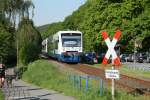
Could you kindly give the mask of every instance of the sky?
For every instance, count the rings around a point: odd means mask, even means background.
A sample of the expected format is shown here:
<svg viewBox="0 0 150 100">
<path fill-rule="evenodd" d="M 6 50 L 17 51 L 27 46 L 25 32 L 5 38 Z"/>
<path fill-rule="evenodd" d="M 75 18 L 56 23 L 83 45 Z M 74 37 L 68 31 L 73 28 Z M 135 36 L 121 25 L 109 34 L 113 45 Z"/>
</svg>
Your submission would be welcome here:
<svg viewBox="0 0 150 100">
<path fill-rule="evenodd" d="M 79 7 L 79 6 L 83 5 L 86 1 L 87 0 L 32 0 L 35 6 L 34 13 L 33 21 L 34 21 L 35 26 L 39 26 L 52 23 L 55 22 L 63 21 L 65 18 L 66 17 L 69 15 L 71 15 L 73 11 L 77 10 Z"/>
</svg>

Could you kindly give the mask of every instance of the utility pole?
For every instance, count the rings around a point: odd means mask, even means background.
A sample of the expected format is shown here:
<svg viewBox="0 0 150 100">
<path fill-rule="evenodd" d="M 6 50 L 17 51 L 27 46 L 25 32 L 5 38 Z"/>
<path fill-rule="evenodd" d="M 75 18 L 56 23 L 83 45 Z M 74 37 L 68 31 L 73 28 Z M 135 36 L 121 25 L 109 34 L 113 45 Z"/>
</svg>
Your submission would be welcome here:
<svg viewBox="0 0 150 100">
<path fill-rule="evenodd" d="M 136 63 L 136 58 L 137 48 L 141 48 L 142 47 L 141 40 L 137 39 L 135 39 L 134 44 L 134 63 Z"/>
<path fill-rule="evenodd" d="M 17 49 L 17 68 L 19 65 L 19 48 L 18 39 L 18 37 L 16 41 Z"/>
<path fill-rule="evenodd" d="M 134 63 L 136 63 L 136 39 L 134 42 Z"/>
<path fill-rule="evenodd" d="M 139 40 L 135 39 L 134 44 L 134 63 L 136 63 L 136 57 L 137 49 L 139 46 Z"/>
</svg>

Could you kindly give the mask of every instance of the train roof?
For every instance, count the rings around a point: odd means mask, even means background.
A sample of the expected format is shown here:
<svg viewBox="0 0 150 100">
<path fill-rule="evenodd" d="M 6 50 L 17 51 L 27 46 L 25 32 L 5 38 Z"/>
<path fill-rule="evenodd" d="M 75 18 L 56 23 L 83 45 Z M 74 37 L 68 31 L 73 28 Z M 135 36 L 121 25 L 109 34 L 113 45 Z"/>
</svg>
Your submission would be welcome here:
<svg viewBox="0 0 150 100">
<path fill-rule="evenodd" d="M 59 34 L 64 33 L 78 33 L 82 34 L 82 32 L 78 31 L 74 31 L 70 30 L 72 31 L 68 30 L 70 31 L 59 31 L 55 34 L 47 38 L 42 41 L 42 45 L 46 44 L 46 41 L 52 38 L 52 40 L 58 40 L 58 38 Z"/>
<path fill-rule="evenodd" d="M 59 34 L 64 33 L 78 33 L 82 34 L 82 32 L 78 31 L 58 31 L 57 33 L 53 35 L 53 39 L 58 40 L 58 38 Z"/>
<path fill-rule="evenodd" d="M 57 34 L 64 33 L 83 33 L 79 31 L 59 31 L 55 34 L 59 33 Z"/>
</svg>

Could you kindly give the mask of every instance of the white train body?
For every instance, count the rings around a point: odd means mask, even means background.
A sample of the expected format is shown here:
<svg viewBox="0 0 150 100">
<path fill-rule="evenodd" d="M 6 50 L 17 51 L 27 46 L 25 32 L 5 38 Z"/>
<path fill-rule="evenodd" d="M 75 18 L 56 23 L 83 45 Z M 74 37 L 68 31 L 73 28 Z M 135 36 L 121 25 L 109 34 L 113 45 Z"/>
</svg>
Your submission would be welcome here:
<svg viewBox="0 0 150 100">
<path fill-rule="evenodd" d="M 44 40 L 43 40 L 42 44 L 44 48 L 43 47 L 43 52 L 48 53 L 48 55 L 61 61 L 66 62 L 80 62 L 80 55 L 83 51 L 82 32 L 78 31 L 60 31 L 58 32 L 51 37 L 47 38 Z"/>
</svg>

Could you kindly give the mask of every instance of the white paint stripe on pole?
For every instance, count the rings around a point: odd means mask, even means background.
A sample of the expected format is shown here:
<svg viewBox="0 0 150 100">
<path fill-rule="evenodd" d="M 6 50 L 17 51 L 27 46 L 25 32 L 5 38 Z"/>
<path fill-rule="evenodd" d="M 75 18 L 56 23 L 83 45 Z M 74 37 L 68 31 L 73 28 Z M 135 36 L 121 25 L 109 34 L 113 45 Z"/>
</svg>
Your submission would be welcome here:
<svg viewBox="0 0 150 100">
<path fill-rule="evenodd" d="M 106 40 L 105 38 L 106 46 L 107 44 L 108 48 L 111 43 L 109 38 L 107 38 Z"/>
</svg>

